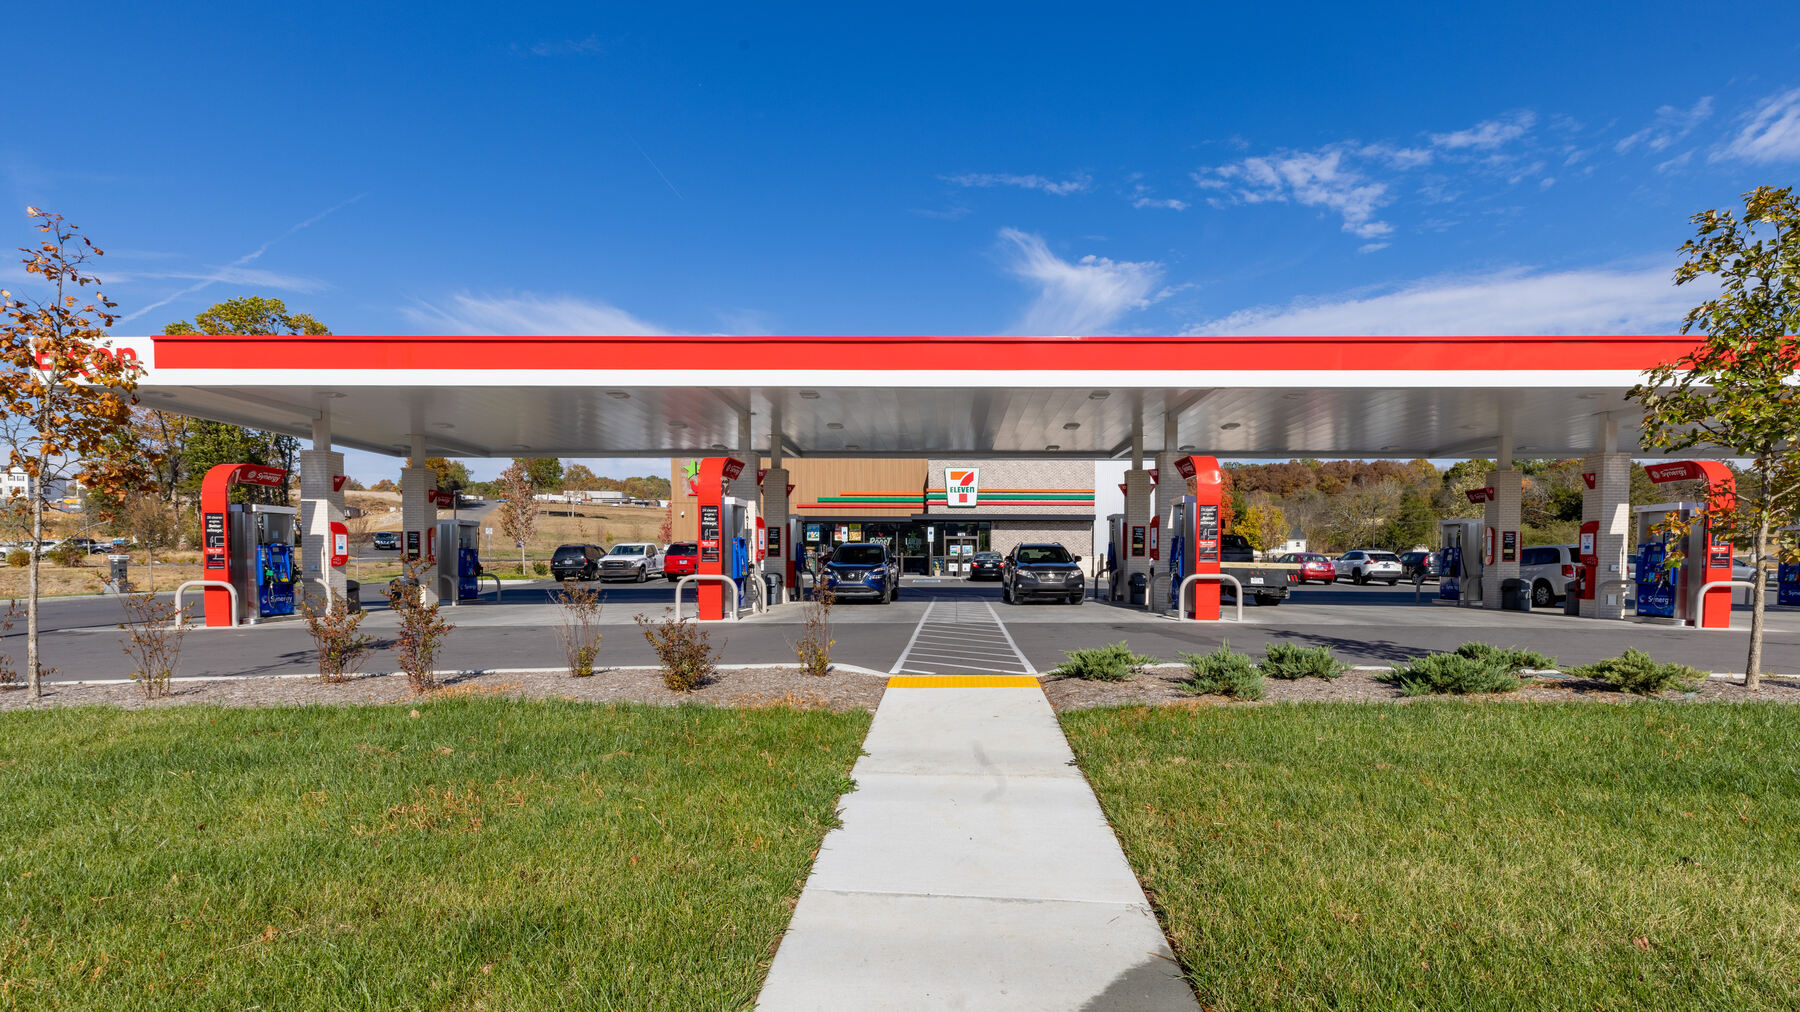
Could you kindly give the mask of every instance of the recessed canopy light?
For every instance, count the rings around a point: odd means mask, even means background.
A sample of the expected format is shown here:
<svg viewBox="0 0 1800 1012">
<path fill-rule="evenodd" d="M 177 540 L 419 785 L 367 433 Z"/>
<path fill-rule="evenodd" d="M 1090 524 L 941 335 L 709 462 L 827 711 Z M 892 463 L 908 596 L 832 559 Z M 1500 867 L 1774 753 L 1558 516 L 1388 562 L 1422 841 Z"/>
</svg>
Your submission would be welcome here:
<svg viewBox="0 0 1800 1012">
<path fill-rule="evenodd" d="M 1044 449 L 1048 452 L 1059 451 L 1061 448 L 1060 444 L 1048 444 Z"/>
<path fill-rule="evenodd" d="M 1380 447 L 1380 451 L 1390 451 L 1396 448 L 1393 444 L 1387 444 Z"/>
<path fill-rule="evenodd" d="M 531 447 L 525 444 L 512 444 L 512 449 L 517 450 L 527 451 L 531 449 Z"/>
<path fill-rule="evenodd" d="M 335 391 L 322 391 L 319 396 L 332 399 L 340 399 L 347 396 L 343 393 Z"/>
<path fill-rule="evenodd" d="M 840 430 L 844 428 L 843 424 L 839 422 L 827 422 L 827 428 L 833 430 Z"/>
<path fill-rule="evenodd" d="M 1190 452 L 1196 449 L 1193 444 L 1183 444 L 1177 448 L 1183 452 Z"/>
<path fill-rule="evenodd" d="M 1080 428 L 1081 423 L 1072 421 L 1064 423 L 1062 427 L 1066 431 L 1073 431 Z"/>
<path fill-rule="evenodd" d="M 724 450 L 728 448 L 722 443 L 714 443 L 709 447 L 714 450 Z"/>
<path fill-rule="evenodd" d="M 1220 427 L 1223 430 L 1233 430 L 1241 427 L 1241 423 L 1237 422 L 1227 422 L 1221 424 Z"/>
<path fill-rule="evenodd" d="M 608 396 L 617 399 L 630 399 L 630 394 L 624 391 L 616 390 L 608 391 Z"/>
<path fill-rule="evenodd" d="M 845 447 L 846 450 L 860 450 L 860 444 L 846 444 Z"/>
<path fill-rule="evenodd" d="M 687 428 L 687 424 L 679 421 L 670 421 L 667 426 L 672 429 L 683 429 Z"/>
<path fill-rule="evenodd" d="M 814 400 L 819 399 L 820 393 L 814 390 L 801 390 L 798 395 L 803 399 Z"/>
<path fill-rule="evenodd" d="M 1283 394 L 1283 398 L 1289 400 L 1295 400 L 1300 399 L 1306 395 L 1302 392 L 1297 391 L 1294 391 Z"/>
<path fill-rule="evenodd" d="M 1094 390 L 1088 396 L 1090 400 L 1104 400 L 1110 396 L 1110 392 L 1105 390 Z"/>
</svg>

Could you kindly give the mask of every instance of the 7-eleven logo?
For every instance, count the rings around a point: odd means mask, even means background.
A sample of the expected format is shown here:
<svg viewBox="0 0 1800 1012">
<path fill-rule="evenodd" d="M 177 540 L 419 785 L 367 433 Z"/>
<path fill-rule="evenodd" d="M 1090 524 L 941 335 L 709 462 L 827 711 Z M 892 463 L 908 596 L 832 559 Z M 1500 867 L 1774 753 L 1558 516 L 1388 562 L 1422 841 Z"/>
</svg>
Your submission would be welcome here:
<svg viewBox="0 0 1800 1012">
<path fill-rule="evenodd" d="M 974 507 L 978 506 L 979 486 L 979 468 L 945 468 L 946 502 L 949 507 Z"/>
</svg>

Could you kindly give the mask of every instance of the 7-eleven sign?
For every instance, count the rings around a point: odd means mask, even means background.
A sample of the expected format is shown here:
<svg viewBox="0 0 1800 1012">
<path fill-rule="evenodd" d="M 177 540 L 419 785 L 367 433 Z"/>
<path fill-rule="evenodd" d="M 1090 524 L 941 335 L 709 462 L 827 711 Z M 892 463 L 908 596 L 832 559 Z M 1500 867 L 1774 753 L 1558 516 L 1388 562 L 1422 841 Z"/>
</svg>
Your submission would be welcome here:
<svg viewBox="0 0 1800 1012">
<path fill-rule="evenodd" d="M 949 507 L 971 508 L 978 506 L 979 488 L 979 468 L 967 468 L 951 467 L 945 469 L 946 502 Z"/>
</svg>

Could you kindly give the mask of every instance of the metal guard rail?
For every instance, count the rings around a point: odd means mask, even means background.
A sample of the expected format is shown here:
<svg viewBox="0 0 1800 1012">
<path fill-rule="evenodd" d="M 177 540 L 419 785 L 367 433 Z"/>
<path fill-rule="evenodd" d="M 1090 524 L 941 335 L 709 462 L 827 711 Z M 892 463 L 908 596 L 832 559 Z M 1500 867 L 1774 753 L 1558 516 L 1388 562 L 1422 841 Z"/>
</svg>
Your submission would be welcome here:
<svg viewBox="0 0 1800 1012">
<path fill-rule="evenodd" d="M 678 622 L 682 616 L 682 592 L 689 583 L 700 581 L 718 582 L 724 584 L 731 592 L 724 595 L 725 602 L 730 606 L 730 620 L 737 621 L 739 617 L 739 610 L 736 599 L 737 584 L 729 577 L 719 574 L 691 574 L 680 578 L 676 583 L 674 604 L 675 618 Z"/>
<path fill-rule="evenodd" d="M 1714 589 L 1730 587 L 1743 587 L 1754 590 L 1756 585 L 1753 581 L 1741 580 L 1720 580 L 1706 582 L 1700 586 L 1695 595 L 1695 603 L 1703 605 L 1707 592 Z M 1686 628 L 1701 628 L 1699 617 L 1693 617 L 1685 624 Z M 1729 607 L 1727 626 L 1729 628 Z"/>
<path fill-rule="evenodd" d="M 477 573 L 478 586 L 480 579 L 485 577 L 494 581 L 496 591 L 495 602 L 500 603 L 502 596 L 502 582 L 500 578 L 496 573 L 488 572 Z"/>
<path fill-rule="evenodd" d="M 1146 611 L 1156 611 L 1155 603 L 1158 599 L 1156 593 L 1158 579 L 1167 582 L 1172 580 L 1171 574 L 1165 572 L 1161 574 L 1153 574 L 1148 577 L 1146 589 L 1146 602 L 1145 607 Z"/>
<path fill-rule="evenodd" d="M 1186 605 L 1189 586 L 1204 581 L 1228 581 L 1233 584 L 1235 589 L 1234 602 L 1236 610 L 1235 621 L 1241 624 L 1243 620 L 1243 600 L 1244 594 L 1241 582 L 1231 575 L 1223 573 L 1197 573 L 1187 576 L 1181 583 L 1177 599 L 1177 621 L 1199 621 L 1199 619 L 1189 619 L 1186 615 Z"/>
<path fill-rule="evenodd" d="M 238 592 L 234 586 L 228 582 L 217 580 L 190 580 L 179 585 L 174 592 L 175 622 L 178 628 L 186 624 L 182 601 L 184 592 L 194 586 L 223 588 L 229 592 L 230 602 L 230 627 L 234 628 L 237 624 L 239 608 Z"/>
</svg>

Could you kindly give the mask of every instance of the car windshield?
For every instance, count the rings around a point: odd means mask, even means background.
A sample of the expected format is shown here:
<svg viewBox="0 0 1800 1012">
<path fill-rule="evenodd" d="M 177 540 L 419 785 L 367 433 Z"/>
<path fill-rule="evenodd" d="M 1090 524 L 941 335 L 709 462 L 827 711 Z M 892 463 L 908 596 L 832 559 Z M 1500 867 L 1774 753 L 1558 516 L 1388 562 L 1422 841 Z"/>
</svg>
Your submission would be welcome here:
<svg viewBox="0 0 1800 1012">
<path fill-rule="evenodd" d="M 1017 561 L 1021 564 L 1047 564 L 1068 563 L 1072 561 L 1068 552 L 1062 546 L 1026 546 L 1018 549 Z"/>
<path fill-rule="evenodd" d="M 1366 557 L 1373 561 L 1398 562 L 1397 556 L 1390 552 L 1368 552 Z"/>
<path fill-rule="evenodd" d="M 999 553 L 995 552 L 979 552 L 973 557 L 977 561 L 999 561 L 1002 557 Z"/>
<path fill-rule="evenodd" d="M 697 551 L 696 545 L 689 543 L 678 543 L 670 546 L 667 554 L 673 556 L 688 556 L 695 555 Z"/>
<path fill-rule="evenodd" d="M 626 545 L 618 545 L 613 548 L 609 554 L 615 556 L 641 556 L 645 554 L 645 546 L 640 544 L 628 544 Z"/>
<path fill-rule="evenodd" d="M 832 557 L 833 564 L 854 565 L 875 565 L 885 562 L 885 553 L 880 545 L 845 545 L 837 548 Z"/>
<path fill-rule="evenodd" d="M 577 545 L 565 545 L 557 548 L 553 556 L 553 561 L 558 561 L 575 558 L 581 558 L 585 555 L 583 546 Z"/>
</svg>

